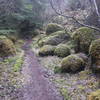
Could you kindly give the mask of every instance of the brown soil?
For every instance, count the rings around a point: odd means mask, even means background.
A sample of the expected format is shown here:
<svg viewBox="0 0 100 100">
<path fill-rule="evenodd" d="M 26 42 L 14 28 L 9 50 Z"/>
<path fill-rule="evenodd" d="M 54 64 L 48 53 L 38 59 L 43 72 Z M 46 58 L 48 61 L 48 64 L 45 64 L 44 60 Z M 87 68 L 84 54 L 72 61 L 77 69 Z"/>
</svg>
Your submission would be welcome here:
<svg viewBox="0 0 100 100">
<path fill-rule="evenodd" d="M 39 64 L 37 57 L 35 56 L 33 52 L 30 48 L 29 45 L 32 42 L 28 41 L 23 47 L 23 48 L 25 52 L 25 58 L 23 66 L 22 73 L 24 76 L 24 81 L 22 92 L 23 90 L 23 95 L 22 100 L 63 100 L 62 96 L 59 93 L 55 87 L 54 84 L 51 83 L 46 76 L 46 72 L 45 72 L 43 67 Z"/>
</svg>

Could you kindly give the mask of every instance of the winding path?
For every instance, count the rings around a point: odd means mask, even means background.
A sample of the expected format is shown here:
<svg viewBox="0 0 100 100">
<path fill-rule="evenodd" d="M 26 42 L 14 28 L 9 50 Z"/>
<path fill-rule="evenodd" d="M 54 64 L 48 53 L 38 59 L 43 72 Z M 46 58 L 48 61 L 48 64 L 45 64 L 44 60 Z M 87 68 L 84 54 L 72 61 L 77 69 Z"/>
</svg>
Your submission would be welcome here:
<svg viewBox="0 0 100 100">
<path fill-rule="evenodd" d="M 59 93 L 52 83 L 50 82 L 49 81 L 45 76 L 45 72 L 43 67 L 39 64 L 37 57 L 35 56 L 33 52 L 29 47 L 30 42 L 25 42 L 27 43 L 23 46 L 25 53 L 25 58 L 23 67 L 22 72 L 23 76 L 24 74 L 25 79 L 23 89 L 23 100 L 63 100 L 62 96 Z"/>
</svg>

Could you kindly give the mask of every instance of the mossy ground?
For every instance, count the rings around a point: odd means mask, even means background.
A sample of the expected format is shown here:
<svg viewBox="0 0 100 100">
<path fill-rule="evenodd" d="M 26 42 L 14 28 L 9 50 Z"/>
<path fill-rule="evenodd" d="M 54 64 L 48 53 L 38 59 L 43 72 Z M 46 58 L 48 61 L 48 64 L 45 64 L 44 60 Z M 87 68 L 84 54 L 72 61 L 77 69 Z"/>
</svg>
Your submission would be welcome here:
<svg viewBox="0 0 100 100">
<path fill-rule="evenodd" d="M 67 73 L 61 73 L 61 62 L 62 58 L 60 57 L 54 56 L 40 57 L 38 56 L 40 64 L 45 67 L 46 72 L 47 76 L 45 76 L 51 80 L 49 81 L 52 81 L 58 89 L 63 96 L 64 98 L 64 100 L 85 100 L 87 99 L 87 95 L 94 91 L 95 91 L 99 88 L 100 84 L 100 80 L 98 76 L 97 78 L 89 68 L 88 70 L 88 65 L 86 65 L 86 68 L 82 71 L 78 73 L 73 74 Z M 37 40 L 39 40 L 39 36 L 35 37 L 37 38 L 34 38 L 35 41 L 33 45 L 33 49 L 35 54 L 37 54 L 40 47 L 39 46 L 38 44 L 37 46 Z M 72 49 L 71 54 L 74 54 L 75 53 L 73 49 L 76 47 L 76 46 L 73 40 L 68 42 L 67 41 L 67 45 L 71 47 L 69 48 Z M 45 37 L 47 36 L 43 36 L 43 37 L 41 37 L 40 41 L 44 37 Z M 86 63 L 86 59 L 83 58 L 83 61 L 84 59 Z"/>
<path fill-rule="evenodd" d="M 53 56 L 49 56 L 47 57 L 41 57 L 39 58 L 40 64 L 46 68 L 48 77 L 55 85 L 64 97 L 65 99 L 63 100 L 86 100 L 88 94 L 98 89 L 100 84 L 99 83 L 99 78 L 96 77 L 91 71 L 92 70 L 85 69 L 85 70 L 75 74 L 70 74 L 66 73 L 66 75 L 64 72 L 64 74 L 59 73 L 59 70 L 58 73 L 54 73 L 55 67 L 56 67 L 60 68 L 61 58 L 55 56 L 51 57 Z"/>
<path fill-rule="evenodd" d="M 23 79 L 23 77 L 21 73 L 20 72 L 23 60 L 23 52 L 19 47 L 19 51 L 18 49 L 17 52 L 15 56 L 10 56 L 4 59 L 0 58 L 0 100 L 18 100 L 19 97 L 20 99 L 22 95 L 20 91 L 20 90 L 22 86 L 21 86 Z M 21 44 L 19 44 L 20 47 Z M 16 46 L 18 47 L 18 46 L 17 44 Z"/>
</svg>

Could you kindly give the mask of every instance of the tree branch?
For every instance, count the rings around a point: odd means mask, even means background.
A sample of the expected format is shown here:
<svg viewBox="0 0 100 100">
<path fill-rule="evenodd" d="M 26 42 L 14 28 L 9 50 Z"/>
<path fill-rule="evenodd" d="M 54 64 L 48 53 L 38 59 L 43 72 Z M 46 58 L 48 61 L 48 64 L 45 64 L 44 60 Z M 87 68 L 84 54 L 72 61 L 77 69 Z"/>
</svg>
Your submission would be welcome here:
<svg viewBox="0 0 100 100">
<path fill-rule="evenodd" d="M 49 0 L 50 4 L 52 8 L 55 12 L 56 14 L 66 18 L 70 18 L 80 25 L 83 26 L 93 29 L 100 32 L 100 29 L 96 27 L 84 24 L 85 23 L 82 23 L 76 19 L 76 18 L 72 16 L 68 16 L 61 13 L 57 11 L 58 10 L 54 7 L 53 2 L 52 0 Z"/>
</svg>

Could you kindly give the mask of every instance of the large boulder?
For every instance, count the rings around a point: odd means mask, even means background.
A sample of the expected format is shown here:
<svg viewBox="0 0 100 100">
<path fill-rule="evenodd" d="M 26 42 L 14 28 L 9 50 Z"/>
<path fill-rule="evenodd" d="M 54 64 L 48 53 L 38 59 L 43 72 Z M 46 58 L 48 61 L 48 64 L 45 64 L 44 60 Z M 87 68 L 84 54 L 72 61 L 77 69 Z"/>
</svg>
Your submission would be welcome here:
<svg viewBox="0 0 100 100">
<path fill-rule="evenodd" d="M 87 99 L 88 100 L 100 100 L 100 89 L 94 92 L 90 93 Z"/>
<path fill-rule="evenodd" d="M 70 55 L 70 50 L 67 44 L 59 44 L 56 48 L 54 52 L 54 54 L 58 56 L 59 57 L 65 57 L 69 55 Z"/>
<path fill-rule="evenodd" d="M 100 73 L 100 39 L 96 39 L 98 40 L 95 40 L 91 43 L 89 51 L 91 58 L 92 62 L 91 60 L 92 64 L 92 69 L 95 71 Z"/>
<path fill-rule="evenodd" d="M 86 27 L 83 27 L 78 29 L 73 33 L 72 37 L 76 45 L 75 51 L 78 52 L 88 53 L 89 49 L 89 47 L 91 43 L 94 39 L 95 38 L 93 34 L 94 32 L 94 30 Z"/>
<path fill-rule="evenodd" d="M 43 46 L 41 49 L 40 47 L 39 54 L 41 56 L 55 55 L 54 54 L 55 47 L 50 45 L 47 45 Z"/>
<path fill-rule="evenodd" d="M 54 32 L 64 30 L 64 29 L 61 25 L 54 23 L 50 23 L 47 25 L 46 32 L 47 35 L 54 33 Z"/>
<path fill-rule="evenodd" d="M 14 45 L 12 41 L 6 37 L 4 36 L 0 36 L 0 56 L 2 57 L 6 57 L 7 56 L 16 54 L 16 50 Z"/>
<path fill-rule="evenodd" d="M 61 64 L 61 68 L 63 72 L 70 72 L 75 73 L 75 72 L 83 70 L 85 66 L 85 63 L 83 59 L 78 56 L 74 54 L 72 55 L 70 55 L 66 57 L 63 59 L 62 60 Z"/>
<path fill-rule="evenodd" d="M 69 34 L 64 31 L 58 31 L 54 33 L 53 34 L 43 38 L 43 39 L 39 41 L 38 45 L 40 46 L 47 45 L 57 45 L 65 41 L 68 41 L 70 38 Z"/>
</svg>

